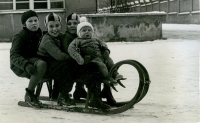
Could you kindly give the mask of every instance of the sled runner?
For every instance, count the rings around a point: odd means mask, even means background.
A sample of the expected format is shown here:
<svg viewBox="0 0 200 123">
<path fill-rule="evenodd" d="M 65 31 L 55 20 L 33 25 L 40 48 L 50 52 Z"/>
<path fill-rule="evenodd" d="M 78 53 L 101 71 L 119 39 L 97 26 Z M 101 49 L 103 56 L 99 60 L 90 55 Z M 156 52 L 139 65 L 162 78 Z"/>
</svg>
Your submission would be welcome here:
<svg viewBox="0 0 200 123">
<path fill-rule="evenodd" d="M 112 105 L 112 107 L 111 109 L 107 109 L 105 110 L 92 108 L 87 106 L 87 101 L 84 106 L 84 99 L 82 103 L 81 101 L 82 105 L 78 104 L 76 105 L 78 106 L 71 106 L 67 107 L 59 106 L 55 104 L 51 104 L 45 103 L 42 104 L 41 109 L 51 109 L 67 111 L 72 112 L 88 113 L 93 114 L 103 114 L 101 115 L 114 114 L 121 113 L 131 108 L 137 103 L 141 101 L 146 95 L 148 91 L 149 87 L 150 81 L 149 75 L 146 69 L 142 64 L 137 61 L 133 60 L 124 60 L 115 64 L 113 68 L 110 71 L 110 75 L 111 77 L 114 72 L 114 71 L 118 71 L 119 68 L 123 65 L 127 64 L 132 66 L 137 70 L 139 77 L 139 85 L 137 89 L 137 91 L 135 95 L 133 93 L 133 97 L 131 100 L 122 102 L 117 102 L 116 105 Z M 28 104 L 23 101 L 19 101 L 18 104 L 19 106 L 30 107 Z M 118 80 L 118 87 L 120 84 L 123 88 L 124 86 L 122 82 L 120 81 L 122 80 Z M 39 99 L 47 100 L 47 101 L 49 100 L 48 97 L 42 97 L 42 95 Z M 118 93 L 120 93 L 119 91 Z"/>
</svg>

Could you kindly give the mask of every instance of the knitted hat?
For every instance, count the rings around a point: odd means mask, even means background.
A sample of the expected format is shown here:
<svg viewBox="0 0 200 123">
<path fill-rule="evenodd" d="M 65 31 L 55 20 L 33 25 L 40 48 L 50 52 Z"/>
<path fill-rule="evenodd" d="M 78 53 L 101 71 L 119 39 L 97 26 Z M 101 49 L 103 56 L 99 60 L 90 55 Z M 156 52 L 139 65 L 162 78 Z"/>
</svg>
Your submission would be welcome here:
<svg viewBox="0 0 200 123">
<path fill-rule="evenodd" d="M 79 22 L 80 17 L 75 13 L 71 13 L 66 19 L 66 23 L 70 20 L 77 20 Z"/>
<path fill-rule="evenodd" d="M 77 26 L 77 34 L 80 38 L 81 37 L 80 34 L 80 30 L 84 27 L 89 26 L 87 27 L 91 27 L 93 33 L 94 33 L 94 29 L 91 23 L 87 22 L 87 18 L 85 17 L 81 17 L 80 20 L 80 22 Z"/>
<path fill-rule="evenodd" d="M 34 17 L 35 15 L 38 19 L 38 16 L 36 12 L 31 10 L 27 10 L 29 11 L 24 12 L 21 17 L 21 20 L 22 24 L 26 24 L 25 23 L 30 17 Z"/>
<path fill-rule="evenodd" d="M 61 22 L 61 18 L 62 19 L 59 15 L 52 12 L 53 13 L 48 14 L 45 18 L 44 22 L 45 26 L 46 27 L 49 21 L 57 21 Z"/>
</svg>

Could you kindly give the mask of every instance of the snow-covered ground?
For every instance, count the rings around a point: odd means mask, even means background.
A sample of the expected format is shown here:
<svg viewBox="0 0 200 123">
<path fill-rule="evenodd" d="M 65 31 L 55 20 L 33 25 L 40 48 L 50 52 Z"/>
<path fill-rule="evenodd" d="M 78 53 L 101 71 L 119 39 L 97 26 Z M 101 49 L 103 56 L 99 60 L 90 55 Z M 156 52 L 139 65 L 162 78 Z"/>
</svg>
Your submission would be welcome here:
<svg viewBox="0 0 200 123">
<path fill-rule="evenodd" d="M 0 98 L 0 123 L 62 123 L 66 122 L 71 123 L 91 123 L 95 122 L 102 123 L 148 123 L 196 123 L 200 122 L 200 100 L 199 67 L 200 31 L 200 25 L 165 24 L 163 24 L 163 37 L 168 39 L 166 40 L 161 40 L 142 42 L 129 42 L 107 43 L 111 51 L 111 56 L 115 62 L 127 59 L 133 59 L 138 61 L 145 66 L 149 73 L 151 81 L 149 91 L 145 98 L 131 109 L 123 113 L 114 115 L 106 116 L 66 112 L 62 111 L 48 110 L 42 110 L 20 107 L 16 104 L 19 100 L 23 100 L 26 86 L 28 81 L 27 79 L 20 78 L 13 74 L 9 67 L 9 51 L 11 44 L 9 43 L 0 43 Z M 119 93 L 113 92 L 117 100 L 124 100 L 133 97 L 138 85 L 138 77 L 136 71 L 129 66 L 125 66 L 120 69 L 120 72 L 129 79 L 123 82 L 127 88 L 125 89 L 118 87 Z M 47 95 L 47 90 L 44 85 L 41 95 Z"/>
</svg>

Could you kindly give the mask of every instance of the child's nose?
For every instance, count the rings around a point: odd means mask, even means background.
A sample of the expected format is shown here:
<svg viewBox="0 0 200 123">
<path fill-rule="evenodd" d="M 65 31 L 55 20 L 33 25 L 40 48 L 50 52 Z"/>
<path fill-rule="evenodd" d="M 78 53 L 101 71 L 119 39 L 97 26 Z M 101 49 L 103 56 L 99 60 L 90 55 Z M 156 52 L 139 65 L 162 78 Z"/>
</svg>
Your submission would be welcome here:
<svg viewBox="0 0 200 123">
<path fill-rule="evenodd" d="M 53 30 L 56 30 L 57 28 L 58 27 L 54 27 Z"/>
</svg>

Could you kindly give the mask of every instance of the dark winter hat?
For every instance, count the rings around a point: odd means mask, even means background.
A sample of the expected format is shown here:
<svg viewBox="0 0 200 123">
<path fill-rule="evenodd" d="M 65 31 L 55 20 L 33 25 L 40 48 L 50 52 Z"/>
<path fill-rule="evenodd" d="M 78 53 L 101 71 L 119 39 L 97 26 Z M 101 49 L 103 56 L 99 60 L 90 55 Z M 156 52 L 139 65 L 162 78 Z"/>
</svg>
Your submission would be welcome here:
<svg viewBox="0 0 200 123">
<path fill-rule="evenodd" d="M 66 23 L 70 20 L 77 20 L 79 23 L 80 18 L 76 13 L 72 13 L 67 17 L 66 22 Z"/>
<path fill-rule="evenodd" d="M 48 14 L 45 18 L 44 23 L 46 27 L 48 23 L 50 21 L 57 21 L 61 22 L 61 18 L 62 19 L 59 15 L 54 13 L 52 13 Z"/>
<path fill-rule="evenodd" d="M 30 17 L 34 17 L 35 15 L 38 19 L 38 16 L 36 12 L 31 10 L 27 10 L 29 11 L 24 12 L 21 17 L 21 20 L 22 24 L 26 24 L 25 23 Z"/>
</svg>

